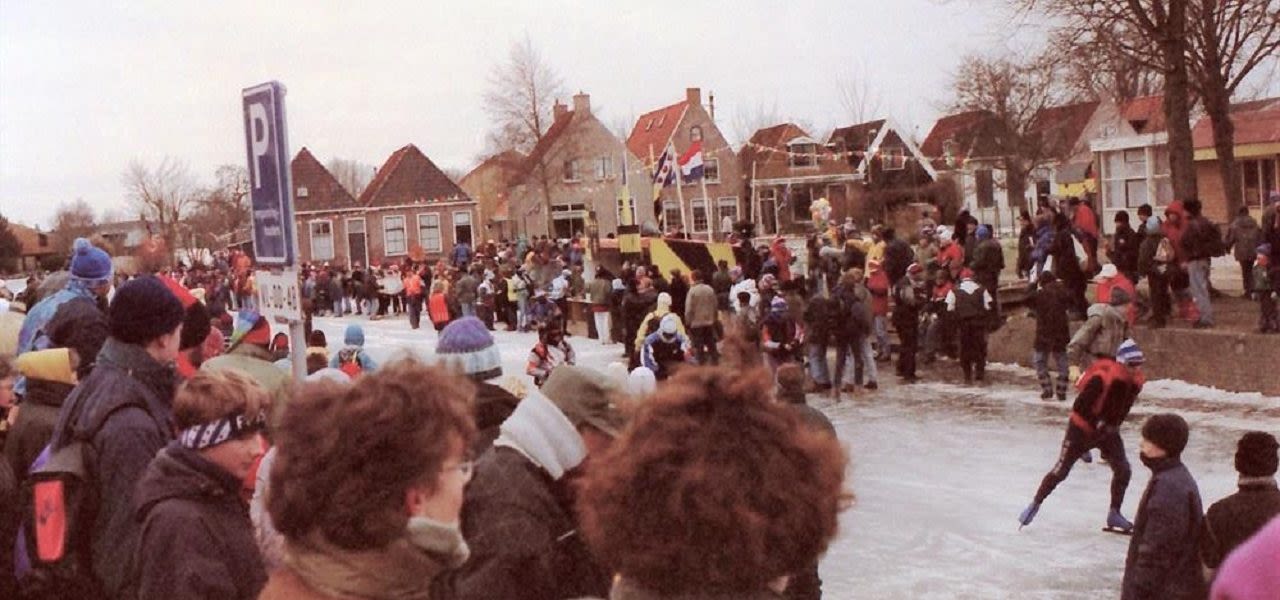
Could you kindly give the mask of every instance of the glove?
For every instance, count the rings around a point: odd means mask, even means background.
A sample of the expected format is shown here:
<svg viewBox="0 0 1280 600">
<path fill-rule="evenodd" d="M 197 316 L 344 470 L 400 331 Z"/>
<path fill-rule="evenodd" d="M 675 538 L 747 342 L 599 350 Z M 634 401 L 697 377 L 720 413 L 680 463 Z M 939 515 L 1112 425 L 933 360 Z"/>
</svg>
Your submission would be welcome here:
<svg viewBox="0 0 1280 600">
<path fill-rule="evenodd" d="M 1075 365 L 1069 366 L 1068 375 L 1068 380 L 1072 382 L 1078 382 L 1082 374 L 1080 367 Z"/>
</svg>

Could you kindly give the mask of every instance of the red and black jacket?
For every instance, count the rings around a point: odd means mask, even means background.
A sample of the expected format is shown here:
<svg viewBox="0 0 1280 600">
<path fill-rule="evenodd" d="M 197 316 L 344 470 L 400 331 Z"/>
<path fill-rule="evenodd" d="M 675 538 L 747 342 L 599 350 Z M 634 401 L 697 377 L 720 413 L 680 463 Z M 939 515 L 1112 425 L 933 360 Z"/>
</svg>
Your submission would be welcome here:
<svg viewBox="0 0 1280 600">
<path fill-rule="evenodd" d="M 1145 381 L 1145 375 L 1136 367 L 1131 369 L 1110 358 L 1098 358 L 1085 372 L 1076 385 L 1078 392 L 1070 417 L 1070 423 L 1089 434 L 1095 433 L 1098 427 L 1104 424 L 1113 428 L 1118 427 L 1129 413 Z"/>
</svg>

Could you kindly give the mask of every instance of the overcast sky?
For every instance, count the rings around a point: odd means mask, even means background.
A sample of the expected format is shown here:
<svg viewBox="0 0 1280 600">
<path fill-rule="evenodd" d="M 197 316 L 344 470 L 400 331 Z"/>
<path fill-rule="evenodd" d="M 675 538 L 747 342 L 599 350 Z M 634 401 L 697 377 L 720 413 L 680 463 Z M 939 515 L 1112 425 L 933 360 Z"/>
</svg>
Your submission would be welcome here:
<svg viewBox="0 0 1280 600">
<path fill-rule="evenodd" d="M 504 60 L 512 44 L 527 35 L 561 75 L 569 91 L 585 90 L 603 121 L 613 127 L 644 112 L 683 99 L 686 86 L 714 93 L 721 130 L 736 140 L 735 124 L 768 110 L 819 129 L 847 124 L 837 82 L 861 77 L 880 98 L 881 111 L 925 135 L 947 98 L 947 82 L 962 53 L 1005 41 L 1008 29 L 1004 16 L 990 12 L 991 3 L 923 0 L 829 0 L 788 3 L 748 0 L 729 2 L 564 2 L 560 1 L 353 3 L 262 1 L 85 3 L 0 0 L 0 213 L 18 222 L 48 226 L 58 203 L 82 197 L 99 210 L 126 206 L 120 175 L 132 159 L 153 165 L 168 155 L 186 162 L 197 176 L 209 182 L 218 164 L 245 162 L 240 89 L 274 78 L 286 84 L 291 153 L 305 145 L 324 162 L 336 156 L 378 165 L 399 146 L 413 142 L 442 167 L 466 169 L 483 150 L 488 123 L 480 102 L 494 64 Z"/>
</svg>

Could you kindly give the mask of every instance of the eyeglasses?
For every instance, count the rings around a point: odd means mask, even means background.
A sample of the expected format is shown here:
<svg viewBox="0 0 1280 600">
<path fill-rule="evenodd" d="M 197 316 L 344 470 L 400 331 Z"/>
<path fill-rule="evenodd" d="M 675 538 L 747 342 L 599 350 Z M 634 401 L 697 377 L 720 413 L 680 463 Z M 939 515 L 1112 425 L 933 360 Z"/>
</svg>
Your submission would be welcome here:
<svg viewBox="0 0 1280 600">
<path fill-rule="evenodd" d="M 474 473 L 475 461 L 473 460 L 466 460 L 451 466 L 442 467 L 441 471 L 446 472 L 456 470 L 466 479 L 470 479 Z"/>
</svg>

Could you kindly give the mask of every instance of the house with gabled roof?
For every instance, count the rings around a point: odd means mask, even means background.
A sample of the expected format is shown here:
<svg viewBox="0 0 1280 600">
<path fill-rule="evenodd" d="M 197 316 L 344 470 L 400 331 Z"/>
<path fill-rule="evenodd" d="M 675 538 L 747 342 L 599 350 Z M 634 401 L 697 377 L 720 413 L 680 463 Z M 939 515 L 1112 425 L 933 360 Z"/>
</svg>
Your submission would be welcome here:
<svg viewBox="0 0 1280 600">
<path fill-rule="evenodd" d="M 572 97 L 572 107 L 556 102 L 553 108 L 553 122 L 513 176 L 509 194 L 508 215 L 514 230 L 532 236 L 549 235 L 561 239 L 596 233 L 600 238 L 616 234 L 622 215 L 621 191 L 624 184 L 630 189 L 632 224 L 653 220 L 652 207 L 647 203 L 633 201 L 649 189 L 643 173 L 643 165 L 592 111 L 589 95 L 581 92 Z"/>
<path fill-rule="evenodd" d="M 1024 193 L 1010 194 L 1008 190 L 1003 147 L 1006 128 L 991 111 L 975 110 L 945 116 L 938 120 L 921 145 L 921 150 L 929 159 L 941 178 L 952 181 L 961 200 L 961 208 L 967 210 L 981 222 L 996 225 L 1003 231 L 1010 231 L 1016 221 L 1017 208 L 1011 208 L 1010 197 L 1022 198 Z"/>
<path fill-rule="evenodd" d="M 1097 181 L 1097 203 L 1101 227 L 1104 233 L 1114 232 L 1114 215 L 1127 210 L 1132 216 L 1141 205 L 1150 204 L 1160 213 L 1159 207 L 1166 206 L 1173 200 L 1171 173 L 1169 164 L 1168 137 L 1163 109 L 1163 96 L 1147 96 L 1119 103 L 1104 100 L 1099 112 L 1105 116 L 1099 120 L 1101 127 L 1089 140 L 1093 176 Z"/>
<path fill-rule="evenodd" d="M 369 265 L 367 222 L 363 208 L 350 193 L 307 148 L 302 147 L 291 162 L 292 183 L 294 187 L 294 210 L 300 262 L 328 262 L 341 265 Z"/>
<path fill-rule="evenodd" d="M 385 162 L 359 197 L 358 202 L 365 210 L 371 262 L 396 262 L 408 257 L 429 262 L 447 256 L 458 242 L 475 245 L 476 203 L 415 145 L 409 144 L 395 151 Z"/>
<path fill-rule="evenodd" d="M 700 88 L 687 88 L 685 100 L 643 114 L 637 120 L 626 142 L 627 147 L 647 168 L 646 176 L 651 183 L 657 164 L 665 149 L 673 149 L 676 157 L 684 156 L 696 147 L 701 147 L 702 177 L 687 179 L 677 174 L 676 182 L 642 194 L 639 204 L 648 204 L 648 200 L 656 198 L 652 208 L 658 219 L 657 225 L 664 225 L 668 231 L 678 227 L 694 239 L 721 239 L 729 233 L 725 226 L 741 220 L 746 210 L 741 200 L 743 175 L 738 157 L 716 124 L 714 117 L 714 96 L 709 108 L 703 106 Z"/>
<path fill-rule="evenodd" d="M 1280 189 L 1280 97 L 1232 104 L 1229 114 L 1234 128 L 1234 152 L 1236 163 L 1236 174 L 1241 184 L 1243 206 L 1248 207 L 1257 218 L 1260 214 L 1270 193 Z M 1204 206 L 1204 215 L 1219 224 L 1229 222 L 1235 217 L 1227 212 L 1225 188 L 1218 163 L 1210 119 L 1205 115 L 1192 128 L 1192 139 L 1197 179 L 1197 193 Z"/>
<path fill-rule="evenodd" d="M 509 194 L 518 176 L 522 174 L 528 157 L 516 150 L 508 150 L 488 157 L 464 176 L 458 183 L 459 187 L 477 202 L 477 221 L 483 229 L 485 239 L 513 239 L 516 234 L 510 212 Z"/>
</svg>

